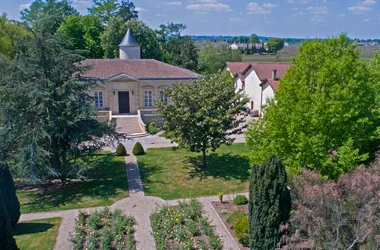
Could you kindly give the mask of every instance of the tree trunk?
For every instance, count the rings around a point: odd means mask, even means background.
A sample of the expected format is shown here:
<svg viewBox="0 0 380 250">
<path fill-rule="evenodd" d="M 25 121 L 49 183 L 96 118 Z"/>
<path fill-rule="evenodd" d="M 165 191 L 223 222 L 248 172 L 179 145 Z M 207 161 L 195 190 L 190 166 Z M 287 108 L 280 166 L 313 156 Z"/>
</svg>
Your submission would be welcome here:
<svg viewBox="0 0 380 250">
<path fill-rule="evenodd" d="M 206 149 L 203 149 L 202 152 L 202 167 L 205 169 L 207 169 L 206 154 Z"/>
</svg>

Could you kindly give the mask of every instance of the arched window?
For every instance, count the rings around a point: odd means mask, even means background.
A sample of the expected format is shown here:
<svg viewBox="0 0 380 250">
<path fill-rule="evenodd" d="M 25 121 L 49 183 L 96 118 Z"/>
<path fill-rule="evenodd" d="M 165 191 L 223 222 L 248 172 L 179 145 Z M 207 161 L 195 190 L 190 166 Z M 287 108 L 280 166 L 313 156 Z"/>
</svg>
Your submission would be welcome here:
<svg viewBox="0 0 380 250">
<path fill-rule="evenodd" d="M 161 90 L 160 93 L 160 98 L 163 103 L 167 104 L 168 102 L 168 97 L 165 95 L 163 90 Z"/>
</svg>

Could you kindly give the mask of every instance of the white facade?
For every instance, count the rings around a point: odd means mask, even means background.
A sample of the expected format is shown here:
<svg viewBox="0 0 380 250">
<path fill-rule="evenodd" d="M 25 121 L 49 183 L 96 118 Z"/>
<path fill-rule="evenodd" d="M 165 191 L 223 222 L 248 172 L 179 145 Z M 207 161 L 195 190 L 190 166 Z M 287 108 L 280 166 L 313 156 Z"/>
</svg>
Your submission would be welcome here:
<svg viewBox="0 0 380 250">
<path fill-rule="evenodd" d="M 139 46 L 131 47 L 124 47 L 120 46 L 119 49 L 119 53 L 120 59 L 141 59 L 141 51 Z"/>
</svg>

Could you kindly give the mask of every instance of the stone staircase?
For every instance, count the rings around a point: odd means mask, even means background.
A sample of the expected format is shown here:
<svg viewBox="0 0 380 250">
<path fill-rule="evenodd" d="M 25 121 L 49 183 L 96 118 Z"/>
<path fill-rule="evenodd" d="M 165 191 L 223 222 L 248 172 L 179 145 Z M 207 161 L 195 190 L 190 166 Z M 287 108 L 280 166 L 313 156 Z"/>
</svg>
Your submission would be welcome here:
<svg viewBox="0 0 380 250">
<path fill-rule="evenodd" d="M 113 117 L 112 120 L 113 122 L 116 126 L 116 132 L 130 135 L 132 137 L 142 137 L 147 135 L 147 133 L 142 130 L 139 125 L 139 123 L 138 116 L 120 116 L 118 117 Z"/>
</svg>

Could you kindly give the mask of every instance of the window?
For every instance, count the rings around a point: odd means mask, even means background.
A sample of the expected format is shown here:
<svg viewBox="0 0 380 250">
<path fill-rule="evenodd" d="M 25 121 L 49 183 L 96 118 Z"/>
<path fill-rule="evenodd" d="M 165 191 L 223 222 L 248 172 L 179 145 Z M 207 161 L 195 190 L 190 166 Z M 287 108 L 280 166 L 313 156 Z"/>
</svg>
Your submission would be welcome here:
<svg viewBox="0 0 380 250">
<path fill-rule="evenodd" d="M 153 107 L 153 91 L 149 90 L 148 91 L 144 91 L 144 107 Z"/>
<path fill-rule="evenodd" d="M 103 108 L 103 92 L 95 92 L 94 95 L 95 107 L 98 108 Z"/>
<path fill-rule="evenodd" d="M 166 104 L 168 103 L 168 99 L 166 95 L 164 95 L 164 91 L 160 91 L 160 97 L 162 102 Z"/>
</svg>

